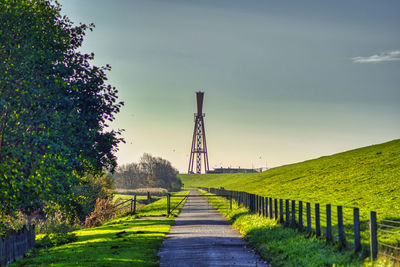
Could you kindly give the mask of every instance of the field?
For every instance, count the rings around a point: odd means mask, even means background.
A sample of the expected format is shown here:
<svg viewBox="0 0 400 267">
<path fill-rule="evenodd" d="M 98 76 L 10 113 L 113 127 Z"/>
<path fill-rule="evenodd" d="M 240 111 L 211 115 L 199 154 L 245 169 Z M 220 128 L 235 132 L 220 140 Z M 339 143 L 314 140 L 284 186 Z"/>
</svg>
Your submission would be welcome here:
<svg viewBox="0 0 400 267">
<path fill-rule="evenodd" d="M 244 191 L 270 197 L 306 201 L 315 203 L 341 205 L 348 207 L 359 207 L 366 210 L 372 210 L 384 212 L 400 213 L 400 139 L 385 143 L 362 148 L 303 162 L 274 168 L 261 173 L 249 174 L 231 174 L 179 175 L 186 187 L 197 187 L 197 186 L 218 188 L 223 187 L 230 190 Z"/>
<path fill-rule="evenodd" d="M 170 227 L 174 222 L 173 216 L 168 218 L 160 216 L 166 215 L 166 199 L 165 197 L 157 201 L 142 208 L 137 215 L 123 217 L 115 219 L 99 227 L 82 229 L 74 232 L 78 237 L 78 241 L 63 245 L 45 249 L 36 249 L 26 258 L 18 261 L 10 266 L 158 266 L 158 258 L 157 253 L 165 236 L 169 231 Z M 171 205 L 176 205 L 182 198 L 171 198 Z M 175 209 L 174 213 L 175 217 L 179 211 Z M 158 216 L 150 218 L 145 216 Z"/>
</svg>

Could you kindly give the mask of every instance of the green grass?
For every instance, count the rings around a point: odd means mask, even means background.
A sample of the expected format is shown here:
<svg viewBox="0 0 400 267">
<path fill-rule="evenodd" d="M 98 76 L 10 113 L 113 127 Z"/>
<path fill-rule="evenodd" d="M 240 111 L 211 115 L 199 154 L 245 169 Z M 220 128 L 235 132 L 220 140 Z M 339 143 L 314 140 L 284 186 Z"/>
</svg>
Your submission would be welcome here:
<svg viewBox="0 0 400 267">
<path fill-rule="evenodd" d="M 242 191 L 277 198 L 308 201 L 316 203 L 342 205 L 349 207 L 355 207 L 384 212 L 400 213 L 400 139 L 386 143 L 362 148 L 299 163 L 274 168 L 261 173 L 249 174 L 234 174 L 178 175 L 186 187 L 224 187 L 225 189 Z"/>
<path fill-rule="evenodd" d="M 378 222 L 387 219 L 400 222 L 400 216 L 395 214 L 400 214 L 400 139 L 385 143 L 362 148 L 303 162 L 274 168 L 262 173 L 248 174 L 219 174 L 197 175 L 179 175 L 186 187 L 210 187 L 249 192 L 263 196 L 275 198 L 288 199 L 321 204 L 321 222 L 322 230 L 325 231 L 326 222 L 325 209 L 325 204 L 332 204 L 333 236 L 337 238 L 337 220 L 336 205 L 343 205 L 345 231 L 349 247 L 353 239 L 353 207 L 360 207 L 361 237 L 364 247 L 364 255 L 368 255 L 369 235 L 369 211 L 378 211 Z M 399 235 L 385 232 L 378 230 L 378 240 L 398 247 Z M 390 229 L 391 231 L 400 233 L 400 229 Z M 303 212 L 303 222 L 305 222 L 305 212 Z M 312 215 L 314 211 L 314 205 L 312 205 Z"/>
<path fill-rule="evenodd" d="M 327 244 L 324 240 L 313 237 L 307 238 L 304 234 L 290 228 L 286 228 L 279 224 L 274 220 L 262 217 L 250 212 L 242 206 L 238 207 L 236 202 L 234 202 L 233 209 L 229 210 L 229 200 L 219 197 L 207 198 L 213 206 L 222 213 L 260 255 L 269 263 L 273 266 L 369 266 L 370 264 L 367 258 L 365 261 L 363 253 L 356 254 L 348 250 L 344 250 L 340 251 L 337 247 Z M 381 260 L 377 266 L 386 266 L 385 260 Z"/>
<path fill-rule="evenodd" d="M 229 208 L 229 202 L 227 199 L 214 197 L 208 199 L 213 206 L 222 213 L 266 261 L 273 266 L 330 266 L 334 265 L 345 266 L 359 266 L 363 265 L 362 257 L 346 250 L 340 251 L 333 246 L 327 244 L 323 240 L 314 238 L 307 238 L 301 233 L 290 228 L 286 228 L 272 220 L 262 217 L 250 212 L 242 206 L 239 208 L 235 202 L 231 211 Z"/>
<path fill-rule="evenodd" d="M 174 217 L 168 217 L 147 218 L 143 216 L 160 216 L 166 214 L 166 199 L 164 198 L 150 204 L 139 210 L 137 215 L 131 216 L 127 216 L 113 220 L 99 227 L 83 229 L 75 231 L 79 241 L 51 248 L 34 250 L 29 257 L 18 261 L 10 266 L 121 266 L 158 266 L 159 262 L 157 253 L 166 235 L 174 223 Z M 171 198 L 171 206 L 175 205 L 183 198 Z M 175 210 L 173 215 L 177 215 L 179 211 Z"/>
</svg>

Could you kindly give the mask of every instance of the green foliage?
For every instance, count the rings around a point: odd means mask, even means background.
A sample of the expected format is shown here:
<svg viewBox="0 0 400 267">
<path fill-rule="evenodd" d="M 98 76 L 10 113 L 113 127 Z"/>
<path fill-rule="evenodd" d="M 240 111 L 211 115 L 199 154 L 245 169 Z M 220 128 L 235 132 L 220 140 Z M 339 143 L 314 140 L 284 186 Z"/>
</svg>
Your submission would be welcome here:
<svg viewBox="0 0 400 267">
<path fill-rule="evenodd" d="M 113 177 L 117 188 L 132 189 L 144 187 L 159 187 L 175 191 L 180 190 L 182 183 L 177 177 L 178 171 L 172 166 L 170 162 L 159 157 L 154 157 L 149 154 L 144 154 L 138 163 L 132 163 L 118 167 Z"/>
<path fill-rule="evenodd" d="M 97 198 L 98 199 L 110 199 L 112 196 L 112 191 L 114 187 L 113 181 L 110 175 L 106 174 L 99 174 L 95 175 L 89 174 L 80 178 L 80 183 L 72 187 L 72 191 L 75 196 L 79 196 L 79 201 L 74 202 L 75 207 L 74 211 L 80 220 L 84 221 L 89 214 L 94 211 Z"/>
<path fill-rule="evenodd" d="M 244 191 L 270 197 L 305 201 L 324 204 L 342 205 L 349 207 L 358 207 L 368 211 L 372 210 L 385 212 L 400 213 L 400 139 L 385 143 L 362 148 L 303 162 L 275 168 L 261 173 L 249 174 L 220 174 L 198 175 L 179 175 L 185 186 L 222 187 L 228 190 Z"/>
<path fill-rule="evenodd" d="M 273 266 L 361 266 L 363 263 L 361 258 L 349 251 L 340 251 L 333 246 L 327 244 L 324 240 L 312 238 L 307 238 L 301 233 L 290 228 L 286 228 L 281 225 L 277 224 L 275 220 L 270 220 L 250 212 L 245 208 L 239 207 L 235 204 L 232 210 L 229 209 L 229 200 L 222 198 L 212 197 L 208 199 L 216 209 L 217 208 L 263 257 L 269 263 Z"/>
<path fill-rule="evenodd" d="M 47 248 L 55 246 L 59 246 L 65 244 L 73 242 L 76 242 L 78 239 L 75 233 L 59 232 L 61 233 L 55 233 L 47 234 L 38 242 L 36 246 L 40 248 Z"/>
<path fill-rule="evenodd" d="M 117 90 L 106 83 L 107 78 L 105 72 L 110 70 L 110 66 L 100 67 L 89 65 L 94 54 L 83 54 L 77 51 L 81 45 L 87 30 L 92 30 L 94 26 L 82 24 L 75 26 L 68 18 L 61 15 L 59 4 L 45 0 L 9 0 L 0 2 L 0 193 L 0 213 L 11 214 L 21 210 L 28 214 L 47 205 L 68 211 L 75 208 L 72 204 L 76 200 L 71 190 L 73 185 L 79 183 L 79 177 L 87 173 L 101 173 L 104 168 L 113 169 L 117 165 L 114 154 L 121 139 L 117 137 L 119 132 L 106 130 L 107 123 L 113 120 L 123 103 L 117 101 Z"/>
</svg>

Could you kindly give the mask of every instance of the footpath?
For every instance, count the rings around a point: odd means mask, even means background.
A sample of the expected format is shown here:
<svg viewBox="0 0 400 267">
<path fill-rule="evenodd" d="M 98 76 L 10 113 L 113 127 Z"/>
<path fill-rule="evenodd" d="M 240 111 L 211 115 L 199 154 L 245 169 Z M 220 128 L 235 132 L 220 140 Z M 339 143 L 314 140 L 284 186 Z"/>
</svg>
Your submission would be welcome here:
<svg viewBox="0 0 400 267">
<path fill-rule="evenodd" d="M 270 266 L 261 259 L 249 248 L 247 243 L 242 239 L 240 235 L 218 211 L 210 205 L 206 198 L 201 196 L 197 191 L 192 190 L 189 197 L 179 216 L 176 219 L 176 223 L 171 229 L 158 254 L 160 257 L 160 266 Z M 190 196 L 198 196 L 191 198 Z"/>
</svg>

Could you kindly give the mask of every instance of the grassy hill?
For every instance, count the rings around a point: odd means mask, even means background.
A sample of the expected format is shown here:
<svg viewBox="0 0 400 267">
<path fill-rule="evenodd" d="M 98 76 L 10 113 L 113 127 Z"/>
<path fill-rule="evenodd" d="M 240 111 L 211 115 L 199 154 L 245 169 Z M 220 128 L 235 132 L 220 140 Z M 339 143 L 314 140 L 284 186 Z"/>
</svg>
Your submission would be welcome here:
<svg viewBox="0 0 400 267">
<path fill-rule="evenodd" d="M 361 148 L 349 151 L 299 163 L 277 167 L 261 173 L 249 174 L 229 174 L 183 175 L 179 176 L 186 187 L 197 186 L 212 187 L 243 191 L 271 197 L 307 201 L 315 203 L 341 205 L 349 207 L 359 207 L 366 210 L 400 213 L 400 139 L 385 143 Z"/>
</svg>

